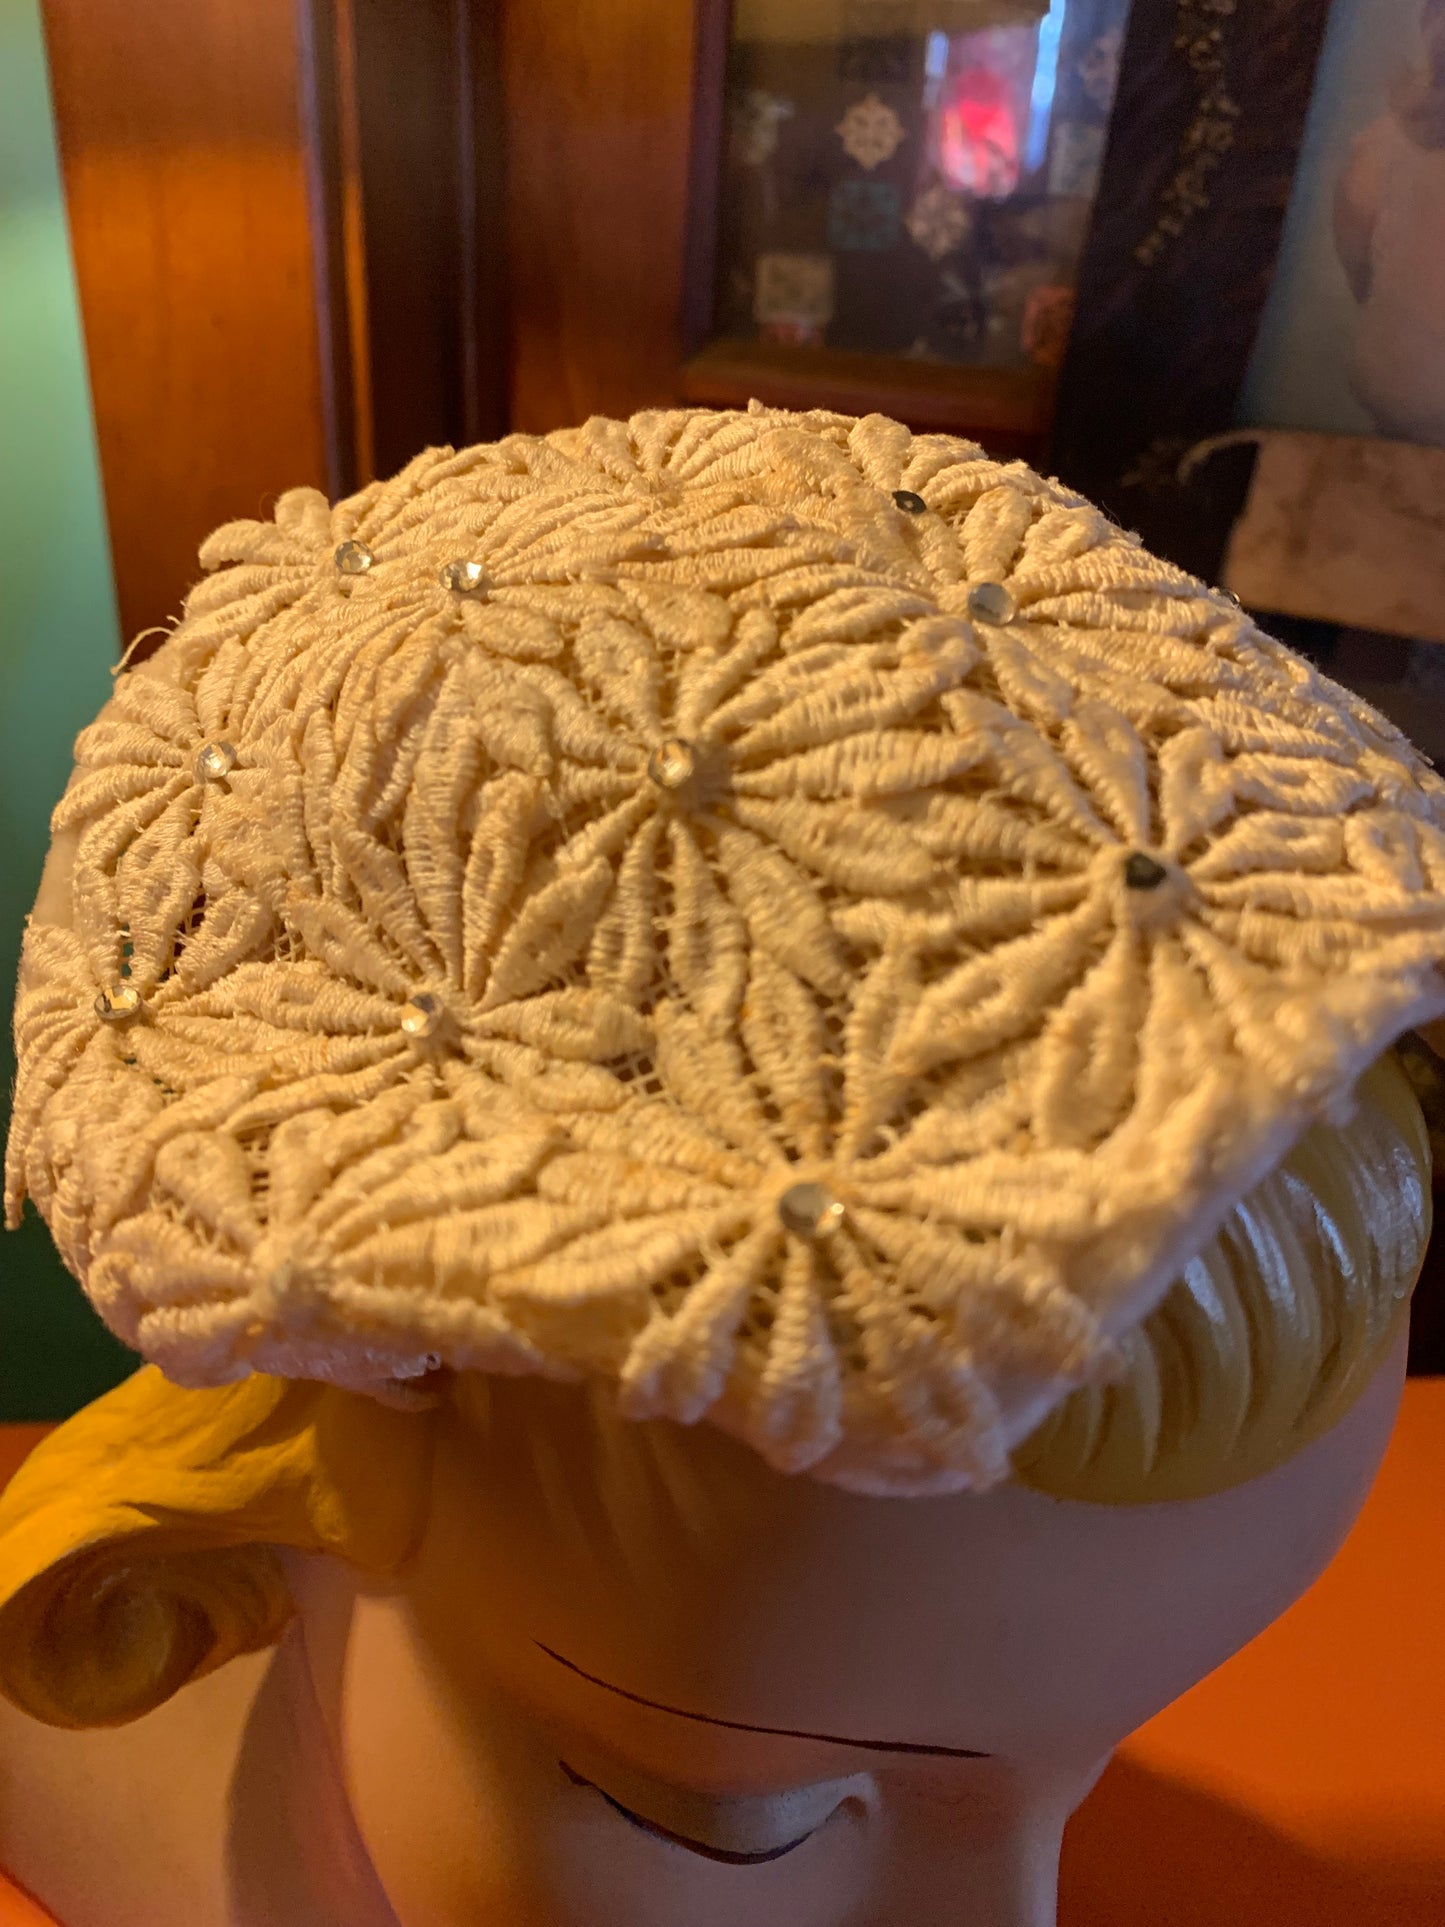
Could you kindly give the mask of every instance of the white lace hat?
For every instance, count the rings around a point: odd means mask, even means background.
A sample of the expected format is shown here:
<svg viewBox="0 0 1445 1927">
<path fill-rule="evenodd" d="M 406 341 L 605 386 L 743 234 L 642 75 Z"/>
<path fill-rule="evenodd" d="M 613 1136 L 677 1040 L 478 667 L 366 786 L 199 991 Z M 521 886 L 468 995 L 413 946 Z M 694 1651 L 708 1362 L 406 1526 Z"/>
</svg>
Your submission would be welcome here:
<svg viewBox="0 0 1445 1927">
<path fill-rule="evenodd" d="M 1095 1374 L 1241 1197 L 1403 1029 L 1445 1011 L 1445 788 L 1392 726 L 1056 482 L 891 420 L 751 410 L 659 412 L 419 459 L 333 509 L 311 489 L 210 537 L 183 623 L 77 743 L 78 772 L 54 819 L 70 850 L 70 924 L 33 922 L 25 943 L 8 1194 L 12 1217 L 28 1191 L 108 1324 L 183 1384 L 217 1384 L 256 1370 L 390 1392 L 436 1367 L 612 1380 L 625 1413 L 719 1422 L 778 1465 L 874 1492 L 929 1492 L 988 1485 L 1045 1412 Z"/>
</svg>

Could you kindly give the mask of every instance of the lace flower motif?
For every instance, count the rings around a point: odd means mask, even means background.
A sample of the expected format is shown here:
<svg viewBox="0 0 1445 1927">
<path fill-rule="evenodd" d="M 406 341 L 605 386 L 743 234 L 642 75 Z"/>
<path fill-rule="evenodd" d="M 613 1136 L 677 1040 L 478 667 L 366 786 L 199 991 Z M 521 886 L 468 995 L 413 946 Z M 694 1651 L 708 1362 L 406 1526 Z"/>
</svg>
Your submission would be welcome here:
<svg viewBox="0 0 1445 1927">
<path fill-rule="evenodd" d="M 912 436 L 895 422 L 753 411 L 666 411 L 458 452 L 434 451 L 333 509 L 311 490 L 282 497 L 275 520 L 218 531 L 178 631 L 79 740 L 77 775 L 54 820 L 70 861 L 69 922 L 30 928 L 17 1013 L 19 1077 L 6 1176 L 11 1217 L 29 1193 L 113 1328 L 184 1383 L 219 1383 L 253 1369 L 325 1378 L 394 1396 L 436 1365 L 612 1379 L 626 1411 L 724 1424 L 780 1466 L 879 1492 L 987 1485 L 1050 1406 L 1098 1371 L 1231 1207 L 1402 1029 L 1445 1011 L 1443 787 L 1394 729 L 1065 489 L 946 436 Z"/>
</svg>

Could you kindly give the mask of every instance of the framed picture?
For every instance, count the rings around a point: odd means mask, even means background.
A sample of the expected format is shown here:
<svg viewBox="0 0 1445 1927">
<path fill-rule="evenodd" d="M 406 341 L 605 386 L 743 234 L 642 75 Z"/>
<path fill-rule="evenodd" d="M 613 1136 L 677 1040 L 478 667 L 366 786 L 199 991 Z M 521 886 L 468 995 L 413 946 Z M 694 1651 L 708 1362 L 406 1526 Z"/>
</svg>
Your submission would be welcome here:
<svg viewBox="0 0 1445 1927">
<path fill-rule="evenodd" d="M 1047 430 L 1116 89 L 1129 0 L 735 0 L 727 33 L 710 273 L 695 294 L 689 384 L 797 383 L 898 389 L 908 419 L 989 431 L 995 444 L 1040 447 Z"/>
</svg>

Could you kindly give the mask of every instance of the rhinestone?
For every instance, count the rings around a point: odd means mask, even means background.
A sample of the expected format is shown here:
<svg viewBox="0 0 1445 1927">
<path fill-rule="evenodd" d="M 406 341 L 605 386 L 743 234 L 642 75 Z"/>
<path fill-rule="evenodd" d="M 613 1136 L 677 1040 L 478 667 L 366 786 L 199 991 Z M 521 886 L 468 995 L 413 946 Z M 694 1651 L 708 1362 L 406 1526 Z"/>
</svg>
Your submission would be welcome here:
<svg viewBox="0 0 1445 1927">
<path fill-rule="evenodd" d="M 804 1182 L 792 1186 L 782 1194 L 778 1201 L 778 1214 L 785 1230 L 798 1237 L 812 1239 L 826 1236 L 839 1228 L 845 1216 L 844 1206 L 817 1182 Z"/>
<path fill-rule="evenodd" d="M 143 1006 L 140 992 L 129 982 L 122 981 L 103 991 L 95 999 L 94 1008 L 96 1016 L 103 1022 L 118 1025 L 128 1023 L 140 1014 Z"/>
<path fill-rule="evenodd" d="M 1167 867 L 1143 851 L 1133 851 L 1127 858 L 1124 865 L 1124 876 L 1126 884 L 1130 889 L 1148 891 L 1156 889 L 1166 880 L 1168 873 Z"/>
<path fill-rule="evenodd" d="M 1011 622 L 1018 611 L 1014 596 L 1005 584 L 993 580 L 974 584 L 968 591 L 967 606 L 969 615 L 976 619 L 999 624 Z"/>
<path fill-rule="evenodd" d="M 479 561 L 457 558 L 446 563 L 439 573 L 439 579 L 443 587 L 456 594 L 475 594 L 485 591 L 490 585 L 483 565 Z"/>
<path fill-rule="evenodd" d="M 203 783 L 223 781 L 235 769 L 238 760 L 236 751 L 230 743 L 222 741 L 212 741 L 203 745 L 196 757 L 194 767 L 196 780 Z"/>
<path fill-rule="evenodd" d="M 353 539 L 342 542 L 334 552 L 335 565 L 339 573 L 349 576 L 360 576 L 372 568 L 374 559 L 372 551 L 364 542 Z"/>
<path fill-rule="evenodd" d="M 403 1005 L 399 1020 L 400 1029 L 408 1036 L 421 1039 L 433 1038 L 440 1028 L 445 1016 L 445 1010 L 440 998 L 430 993 L 416 993 Z"/>
<path fill-rule="evenodd" d="M 893 492 L 892 499 L 896 507 L 911 515 L 920 515 L 927 512 L 927 504 L 923 497 L 914 491 L 900 489 Z"/>
<path fill-rule="evenodd" d="M 680 739 L 668 739 L 659 745 L 648 758 L 647 773 L 652 782 L 661 788 L 671 791 L 679 790 L 691 779 L 695 769 L 695 757 L 690 745 Z"/>
<path fill-rule="evenodd" d="M 391 1378 L 400 1383 L 425 1377 L 439 1370 L 442 1365 L 441 1355 L 436 1352 L 428 1352 L 396 1364 L 392 1369 Z"/>
</svg>

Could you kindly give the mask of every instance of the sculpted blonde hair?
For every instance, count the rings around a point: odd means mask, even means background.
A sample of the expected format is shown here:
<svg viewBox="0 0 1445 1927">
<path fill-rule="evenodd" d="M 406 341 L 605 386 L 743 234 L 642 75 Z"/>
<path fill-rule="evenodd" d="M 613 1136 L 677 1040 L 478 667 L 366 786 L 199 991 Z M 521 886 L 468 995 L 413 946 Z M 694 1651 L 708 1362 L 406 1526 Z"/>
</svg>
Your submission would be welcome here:
<svg viewBox="0 0 1445 1927">
<path fill-rule="evenodd" d="M 360 1393 L 259 1375 L 222 1390 L 180 1390 L 151 1366 L 69 1422 L 39 1448 L 0 1503 L 0 1691 L 31 1716 L 61 1726 L 117 1725 L 138 1717 L 234 1656 L 273 1644 L 293 1612 L 277 1548 L 329 1553 L 372 1575 L 401 1569 L 426 1520 L 434 1406 L 396 1409 Z M 1419 1105 L 1393 1052 L 1361 1079 L 1354 1114 L 1340 1125 L 1319 1124 L 1247 1195 L 1146 1321 L 1123 1339 L 1124 1371 L 1117 1383 L 1075 1391 L 1014 1455 L 1015 1477 L 1060 1499 L 1129 1504 L 1202 1497 L 1270 1470 L 1338 1420 L 1374 1374 L 1403 1317 L 1430 1231 L 1429 1144 Z M 467 1416 L 481 1387 L 464 1378 L 442 1384 Z"/>
<path fill-rule="evenodd" d="M 1124 1370 L 1115 1385 L 1082 1388 L 1061 1405 L 1014 1454 L 1015 1476 L 1059 1497 L 1126 1503 L 1198 1497 L 1261 1474 L 1334 1424 L 1366 1384 L 1404 1315 L 1429 1240 L 1431 1148 L 1418 1101 L 1396 1054 L 1390 1053 L 1360 1080 L 1356 1113 L 1345 1126 L 1316 1125 L 1237 1207 L 1147 1320 L 1123 1337 Z"/>
</svg>

